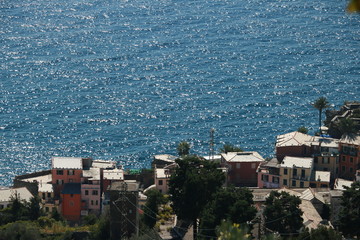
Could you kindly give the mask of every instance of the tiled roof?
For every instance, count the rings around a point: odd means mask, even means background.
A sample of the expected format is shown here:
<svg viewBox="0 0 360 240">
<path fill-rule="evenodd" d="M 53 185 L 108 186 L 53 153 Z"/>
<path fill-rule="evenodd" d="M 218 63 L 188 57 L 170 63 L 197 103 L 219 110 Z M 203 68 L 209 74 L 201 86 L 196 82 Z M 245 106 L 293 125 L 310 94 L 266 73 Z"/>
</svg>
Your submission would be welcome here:
<svg viewBox="0 0 360 240">
<path fill-rule="evenodd" d="M 276 147 L 295 146 L 303 146 L 301 145 L 311 146 L 311 142 L 313 142 L 315 137 L 305 134 L 295 131 L 296 132 L 293 132 L 277 136 Z"/>
<path fill-rule="evenodd" d="M 221 156 L 228 162 L 263 162 L 264 160 L 259 153 L 255 152 L 230 152 L 226 153 L 222 153 Z"/>
<path fill-rule="evenodd" d="M 61 193 L 64 194 L 81 194 L 81 184 L 79 183 L 68 183 L 64 184 L 64 187 Z"/>
<path fill-rule="evenodd" d="M 52 160 L 52 168 L 55 169 L 82 169 L 82 158 L 68 157 L 53 157 Z"/>
<path fill-rule="evenodd" d="M 286 156 L 283 160 L 281 164 L 279 165 L 282 167 L 291 168 L 295 167 L 306 168 L 311 168 L 313 165 L 313 158 L 297 157 Z"/>
</svg>

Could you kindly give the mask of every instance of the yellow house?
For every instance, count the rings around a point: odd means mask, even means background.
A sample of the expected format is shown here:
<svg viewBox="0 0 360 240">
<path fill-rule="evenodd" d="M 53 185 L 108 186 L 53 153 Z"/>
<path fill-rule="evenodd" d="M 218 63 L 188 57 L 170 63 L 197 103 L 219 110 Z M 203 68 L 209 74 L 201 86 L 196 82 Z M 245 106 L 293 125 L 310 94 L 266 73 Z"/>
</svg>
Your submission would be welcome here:
<svg viewBox="0 0 360 240">
<path fill-rule="evenodd" d="M 280 165 L 280 172 L 281 178 L 280 183 L 280 187 L 297 188 L 306 188 L 310 186 L 310 181 L 311 175 L 313 168 L 313 158 L 299 157 L 294 157 L 286 156 L 283 160 Z"/>
</svg>

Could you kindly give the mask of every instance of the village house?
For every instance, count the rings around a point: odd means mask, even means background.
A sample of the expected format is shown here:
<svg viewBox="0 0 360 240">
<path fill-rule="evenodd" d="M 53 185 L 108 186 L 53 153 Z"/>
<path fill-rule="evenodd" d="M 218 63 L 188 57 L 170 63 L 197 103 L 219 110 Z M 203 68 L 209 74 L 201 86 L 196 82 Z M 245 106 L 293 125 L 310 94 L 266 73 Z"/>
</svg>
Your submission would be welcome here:
<svg viewBox="0 0 360 240">
<path fill-rule="evenodd" d="M 311 175 L 313 170 L 313 158 L 297 157 L 286 156 L 280 164 L 280 174 L 282 177 L 282 181 L 280 187 L 297 188 L 306 188 L 310 186 Z"/>
<path fill-rule="evenodd" d="M 277 136 L 276 143 L 276 157 L 279 161 L 283 160 L 285 156 L 306 157 L 311 157 L 313 153 L 312 144 L 314 140 L 314 136 L 312 136 L 295 131 L 293 132 Z"/>
<path fill-rule="evenodd" d="M 176 168 L 177 164 L 175 163 L 174 163 L 161 168 L 155 168 L 154 173 L 154 181 L 156 189 L 158 189 L 160 193 L 164 193 L 164 194 L 168 193 L 169 189 L 169 184 L 170 178 L 174 168 Z"/>
<path fill-rule="evenodd" d="M 277 160 L 278 159 L 274 158 L 269 161 L 264 162 L 260 164 L 257 170 L 258 178 L 258 183 L 257 187 L 262 188 L 279 188 L 280 186 L 280 178 L 281 180 L 280 171 L 280 165 Z"/>
<path fill-rule="evenodd" d="M 342 178 L 349 180 L 354 180 L 356 171 L 360 168 L 360 136 L 356 135 L 345 135 L 340 139 L 339 146 L 340 155 L 339 166 L 339 177 Z"/>
<path fill-rule="evenodd" d="M 257 187 L 257 170 L 259 165 L 265 161 L 262 156 L 256 152 L 229 152 L 227 153 L 221 153 L 221 166 L 227 169 L 227 183 L 242 187 Z"/>
<path fill-rule="evenodd" d="M 338 176 L 339 172 L 339 140 L 331 138 L 327 138 L 317 137 L 315 142 L 314 140 L 313 145 L 317 145 L 318 143 L 319 149 L 318 147 L 319 151 L 315 152 L 314 155 L 314 169 L 320 171 L 329 171 L 330 173 L 330 178 L 332 183 Z"/>
</svg>

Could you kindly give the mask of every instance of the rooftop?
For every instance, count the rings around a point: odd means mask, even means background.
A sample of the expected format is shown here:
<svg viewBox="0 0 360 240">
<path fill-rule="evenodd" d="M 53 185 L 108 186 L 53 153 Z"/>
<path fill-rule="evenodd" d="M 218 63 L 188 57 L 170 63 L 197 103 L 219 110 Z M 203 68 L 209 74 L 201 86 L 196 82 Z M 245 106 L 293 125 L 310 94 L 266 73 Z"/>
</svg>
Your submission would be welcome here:
<svg viewBox="0 0 360 240">
<path fill-rule="evenodd" d="M 116 168 L 116 162 L 114 161 L 98 160 L 93 160 L 92 163 L 92 167 L 106 169 L 112 169 Z"/>
<path fill-rule="evenodd" d="M 281 167 L 290 168 L 298 167 L 301 168 L 312 168 L 313 164 L 313 158 L 297 157 L 286 156 L 283 160 L 281 164 L 280 165 Z"/>
<path fill-rule="evenodd" d="M 139 189 L 139 183 L 133 182 L 129 182 L 125 181 L 127 182 L 115 182 L 111 183 L 111 185 L 109 189 L 111 191 L 126 191 L 137 192 Z"/>
<path fill-rule="evenodd" d="M 83 170 L 83 177 L 85 178 L 89 178 L 91 180 L 100 180 L 100 168 L 95 168 L 93 167 L 88 170 Z"/>
<path fill-rule="evenodd" d="M 113 169 L 111 170 L 104 170 L 103 173 L 103 178 L 107 180 L 123 180 L 124 178 L 124 171 L 121 169 Z"/>
<path fill-rule="evenodd" d="M 175 161 L 178 157 L 168 154 L 158 154 L 160 155 L 155 155 L 154 158 L 155 160 L 159 160 L 171 162 L 175 162 Z"/>
<path fill-rule="evenodd" d="M 0 192 L 0 202 L 7 202 L 12 200 L 16 193 L 20 200 L 29 201 L 33 196 L 28 190 L 26 187 L 21 187 L 23 188 L 19 188 L 1 189 Z"/>
<path fill-rule="evenodd" d="M 310 135 L 301 133 L 296 131 L 293 132 L 277 136 L 276 145 L 276 147 L 295 146 L 303 146 L 301 145 L 311 146 L 311 142 L 315 141 L 314 140 L 314 137 Z"/>
<path fill-rule="evenodd" d="M 345 187 L 349 187 L 350 188 L 353 182 L 353 181 L 346 180 L 344 179 L 338 178 L 335 180 L 334 189 L 335 190 L 345 190 Z"/>
<path fill-rule="evenodd" d="M 82 158 L 68 157 L 53 157 L 52 160 L 52 168 L 55 169 L 82 169 Z"/>
<path fill-rule="evenodd" d="M 324 182 L 330 182 L 330 172 L 328 171 L 315 171 L 315 181 Z"/>
<path fill-rule="evenodd" d="M 256 152 L 230 152 L 226 153 L 222 153 L 221 156 L 228 162 L 263 162 L 264 160 L 260 154 Z"/>
</svg>

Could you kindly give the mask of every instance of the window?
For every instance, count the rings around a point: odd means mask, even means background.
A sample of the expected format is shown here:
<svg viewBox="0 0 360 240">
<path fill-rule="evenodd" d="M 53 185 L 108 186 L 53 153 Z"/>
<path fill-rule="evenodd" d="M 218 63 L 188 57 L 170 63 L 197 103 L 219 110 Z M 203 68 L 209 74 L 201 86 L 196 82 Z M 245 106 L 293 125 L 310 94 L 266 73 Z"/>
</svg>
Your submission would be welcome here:
<svg viewBox="0 0 360 240">
<path fill-rule="evenodd" d="M 262 175 L 263 179 L 263 181 L 268 182 L 269 176 L 267 175 Z"/>
<path fill-rule="evenodd" d="M 275 183 L 279 183 L 279 177 L 273 177 L 272 182 Z"/>
<path fill-rule="evenodd" d="M 284 175 L 287 175 L 288 173 L 288 172 L 287 168 L 284 168 Z"/>
<path fill-rule="evenodd" d="M 69 179 L 69 183 L 72 183 L 73 181 L 73 179 Z"/>
<path fill-rule="evenodd" d="M 91 205 L 94 205 L 94 201 L 92 199 L 91 201 Z"/>
<path fill-rule="evenodd" d="M 49 207 L 45 207 L 45 211 L 48 212 L 49 212 Z"/>
<path fill-rule="evenodd" d="M 352 164 L 353 161 L 353 157 L 350 157 L 350 161 Z"/>
<path fill-rule="evenodd" d="M 342 166 L 342 172 L 345 172 L 346 171 L 346 167 L 344 166 Z"/>
<path fill-rule="evenodd" d="M 294 177 L 297 176 L 297 169 L 293 169 L 293 175 Z"/>
<path fill-rule="evenodd" d="M 163 180 L 159 180 L 158 183 L 159 185 L 163 185 Z"/>
<path fill-rule="evenodd" d="M 74 201 L 70 200 L 69 202 L 69 206 L 74 206 Z"/>
<path fill-rule="evenodd" d="M 89 195 L 89 191 L 87 190 L 85 190 L 85 195 Z"/>
<path fill-rule="evenodd" d="M 45 199 L 46 198 L 46 194 L 44 193 L 42 193 L 42 199 Z"/>
<path fill-rule="evenodd" d="M 252 169 L 255 169 L 256 168 L 256 164 L 254 163 L 252 163 L 251 166 Z"/>
<path fill-rule="evenodd" d="M 56 179 L 56 184 L 61 185 L 62 185 L 64 181 L 62 179 L 58 179 L 57 181 Z"/>
<path fill-rule="evenodd" d="M 314 159 L 314 163 L 318 163 L 318 157 L 315 157 Z"/>
<path fill-rule="evenodd" d="M 56 171 L 57 175 L 63 175 L 63 170 L 58 170 Z"/>
<path fill-rule="evenodd" d="M 324 157 L 322 163 L 324 164 L 328 164 L 329 162 L 329 158 L 328 157 Z"/>
<path fill-rule="evenodd" d="M 73 198 L 73 194 L 70 194 L 70 197 Z"/>
<path fill-rule="evenodd" d="M 238 170 L 241 166 L 240 163 L 236 163 L 236 167 Z"/>
<path fill-rule="evenodd" d="M 349 169 L 350 173 L 353 173 L 353 168 L 351 166 Z"/>
<path fill-rule="evenodd" d="M 96 200 L 95 203 L 95 205 L 98 205 L 98 200 Z"/>
<path fill-rule="evenodd" d="M 287 179 L 283 179 L 283 185 L 287 185 Z"/>
<path fill-rule="evenodd" d="M 97 190 L 93 190 L 92 193 L 92 195 L 98 195 L 98 191 Z"/>
<path fill-rule="evenodd" d="M 305 170 L 303 168 L 301 171 L 301 177 L 304 178 L 305 178 Z"/>
<path fill-rule="evenodd" d="M 345 161 L 345 156 L 342 156 L 342 161 Z"/>
<path fill-rule="evenodd" d="M 47 197 L 50 198 L 51 198 L 51 193 L 47 193 Z"/>
<path fill-rule="evenodd" d="M 74 170 L 68 170 L 68 175 L 74 175 Z"/>
<path fill-rule="evenodd" d="M 292 180 L 292 186 L 295 187 L 296 187 L 296 181 L 294 180 Z"/>
<path fill-rule="evenodd" d="M 336 174 L 338 174 L 338 167 L 336 167 Z"/>
<path fill-rule="evenodd" d="M 301 181 L 300 184 L 300 188 L 304 188 L 304 182 Z"/>
<path fill-rule="evenodd" d="M 4 207 L 4 205 L 0 204 L 0 209 L 3 209 Z"/>
</svg>

